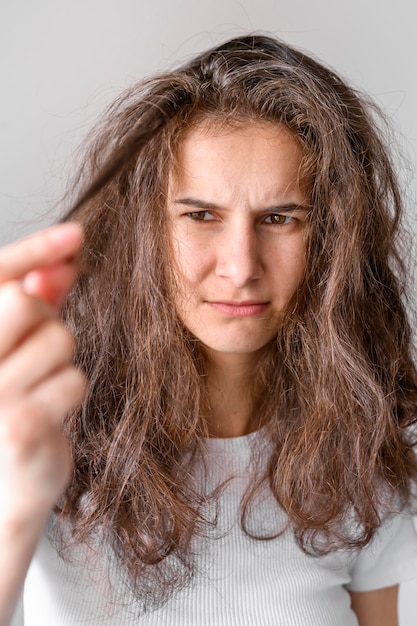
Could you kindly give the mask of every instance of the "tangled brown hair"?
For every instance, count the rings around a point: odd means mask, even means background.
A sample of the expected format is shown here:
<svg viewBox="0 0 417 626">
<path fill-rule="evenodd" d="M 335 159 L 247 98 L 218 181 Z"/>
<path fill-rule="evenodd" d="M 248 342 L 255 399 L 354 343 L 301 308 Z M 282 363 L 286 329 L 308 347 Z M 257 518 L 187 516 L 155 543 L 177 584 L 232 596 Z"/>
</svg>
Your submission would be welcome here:
<svg viewBox="0 0 417 626">
<path fill-rule="evenodd" d="M 89 391 L 83 406 L 68 418 L 67 429 L 74 455 L 74 477 L 64 497 L 61 512 L 71 518 L 76 538 L 84 541 L 102 527 L 143 602 L 159 603 L 193 574 L 192 539 L 205 529 L 203 498 L 193 481 L 191 453 L 207 435 L 203 411 L 205 365 L 199 344 L 180 323 L 172 304 L 173 275 L 166 221 L 167 183 L 186 130 L 199 123 L 272 122 L 291 131 L 304 149 L 303 172 L 311 182 L 311 205 L 307 241 L 307 267 L 305 279 L 288 307 L 279 335 L 267 348 L 258 366 L 257 381 L 265 389 L 260 415 L 273 441 L 267 479 L 278 503 L 285 511 L 301 548 L 312 553 L 324 553 L 339 547 L 360 548 L 370 540 L 386 512 L 409 503 L 412 480 L 417 476 L 411 428 L 416 418 L 417 382 L 401 277 L 404 269 L 396 241 L 402 208 L 398 184 L 376 121 L 376 108 L 322 64 L 274 38 L 260 35 L 235 38 L 197 57 L 179 69 L 143 81 L 123 94 L 96 128 L 79 177 L 84 190 L 74 208 L 64 217 L 82 222 L 86 236 L 78 283 L 70 296 L 63 316 L 77 338 L 77 361 L 89 375 Z"/>
</svg>

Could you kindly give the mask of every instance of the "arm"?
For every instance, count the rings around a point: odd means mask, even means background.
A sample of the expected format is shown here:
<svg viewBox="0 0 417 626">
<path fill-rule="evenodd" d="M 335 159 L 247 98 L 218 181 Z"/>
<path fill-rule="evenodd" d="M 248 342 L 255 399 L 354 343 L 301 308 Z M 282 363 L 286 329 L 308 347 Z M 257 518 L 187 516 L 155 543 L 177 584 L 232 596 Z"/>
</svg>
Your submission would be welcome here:
<svg viewBox="0 0 417 626">
<path fill-rule="evenodd" d="M 74 225 L 62 225 L 0 250 L 0 555 L 0 626 L 6 626 L 10 621 L 30 562 L 50 512 L 70 476 L 71 462 L 68 447 L 61 431 L 62 420 L 69 410 L 82 399 L 85 384 L 83 375 L 72 366 L 72 337 L 58 320 L 58 307 L 73 282 L 75 274 L 75 258 L 81 244 L 82 236 L 80 229 Z"/>
<path fill-rule="evenodd" d="M 357 615 L 359 626 L 398 626 L 398 614 L 397 610 L 398 598 L 398 585 L 372 591 L 360 592 L 350 592 L 352 609 Z"/>
</svg>

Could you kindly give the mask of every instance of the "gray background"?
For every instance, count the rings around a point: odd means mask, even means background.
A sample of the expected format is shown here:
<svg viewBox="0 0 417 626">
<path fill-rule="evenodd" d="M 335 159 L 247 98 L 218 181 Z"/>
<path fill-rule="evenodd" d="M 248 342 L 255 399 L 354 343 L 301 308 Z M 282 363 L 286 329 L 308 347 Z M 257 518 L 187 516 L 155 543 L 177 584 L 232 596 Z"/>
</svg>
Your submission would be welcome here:
<svg viewBox="0 0 417 626">
<path fill-rule="evenodd" d="M 391 118 L 402 155 L 401 173 L 408 200 L 411 228 L 417 233 L 415 204 L 417 148 L 417 82 L 415 78 L 417 54 L 413 0 L 351 0 L 345 3 L 334 0 L 212 0 L 205 2 L 197 0 L 78 0 L 0 0 L 0 63 L 2 88 L 0 102 L 0 243 L 10 242 L 51 222 L 56 212 L 53 208 L 63 192 L 75 152 L 80 140 L 104 106 L 122 89 L 144 75 L 169 67 L 193 54 L 230 36 L 253 30 L 270 31 L 313 53 L 350 79 L 356 86 L 369 92 Z M 411 626 L 417 624 L 417 582 L 404 585 L 401 591 L 401 626 Z"/>
</svg>

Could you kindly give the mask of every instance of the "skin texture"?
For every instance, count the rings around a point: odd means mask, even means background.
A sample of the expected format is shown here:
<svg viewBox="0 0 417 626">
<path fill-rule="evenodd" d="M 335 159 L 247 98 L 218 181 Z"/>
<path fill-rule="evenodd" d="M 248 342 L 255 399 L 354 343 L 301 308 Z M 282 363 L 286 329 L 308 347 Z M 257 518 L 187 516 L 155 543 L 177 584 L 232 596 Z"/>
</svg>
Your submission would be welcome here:
<svg viewBox="0 0 417 626">
<path fill-rule="evenodd" d="M 302 152 L 297 142 L 288 131 L 266 124 L 248 124 L 233 129 L 200 127 L 190 131 L 183 143 L 180 152 L 180 175 L 171 181 L 168 207 L 179 286 L 175 305 L 179 316 L 187 328 L 201 341 L 208 358 L 209 371 L 211 433 L 215 436 L 240 436 L 257 427 L 252 421 L 254 399 L 250 396 L 248 384 L 260 351 L 277 333 L 283 310 L 294 293 L 304 273 L 305 257 L 304 233 L 308 210 L 303 182 L 299 177 Z"/>
<path fill-rule="evenodd" d="M 0 576 L 2 583 L 0 594 L 0 626 L 8 624 L 23 583 L 24 577 L 37 543 L 53 506 L 70 476 L 71 462 L 68 447 L 61 431 L 61 423 L 68 410 L 82 399 L 85 387 L 84 376 L 72 366 L 73 341 L 71 336 L 58 319 L 58 308 L 75 278 L 75 259 L 82 241 L 82 234 L 78 226 L 68 224 L 51 229 L 0 251 L 0 325 L 2 329 L 0 341 Z"/>
<path fill-rule="evenodd" d="M 398 592 L 399 588 L 396 584 L 395 586 L 390 587 L 368 592 L 351 592 L 352 607 L 358 618 L 359 626 L 398 626 L 398 613 L 397 609 L 398 601 Z"/>
<path fill-rule="evenodd" d="M 169 209 L 172 221 L 177 263 L 181 284 L 176 306 L 181 318 L 188 328 L 210 350 L 211 358 L 215 359 L 215 353 L 239 355 L 255 354 L 276 335 L 282 311 L 297 287 L 304 273 L 304 222 L 307 215 L 306 200 L 298 179 L 302 152 L 295 139 L 286 131 L 264 125 L 253 124 L 233 130 L 197 129 L 189 134 L 183 143 L 180 155 L 181 175 L 171 186 Z M 228 303 L 258 303 L 239 309 Z"/>
</svg>

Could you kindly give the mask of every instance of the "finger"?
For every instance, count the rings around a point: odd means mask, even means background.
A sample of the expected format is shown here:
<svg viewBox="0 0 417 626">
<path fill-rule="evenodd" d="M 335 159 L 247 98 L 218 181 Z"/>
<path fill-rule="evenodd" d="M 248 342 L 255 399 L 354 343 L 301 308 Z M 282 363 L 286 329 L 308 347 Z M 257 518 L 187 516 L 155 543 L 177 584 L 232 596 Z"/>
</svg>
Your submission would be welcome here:
<svg viewBox="0 0 417 626">
<path fill-rule="evenodd" d="M 30 394 L 17 402 L 7 404 L 0 404 L 0 502 L 7 501 L 12 516 L 26 519 L 25 511 L 37 512 L 40 505 L 52 506 L 62 491 L 70 475 L 71 461 L 67 439 L 63 436 L 62 421 L 70 410 L 81 402 L 85 392 L 85 379 L 81 372 L 72 366 L 63 370 L 37 388 Z"/>
<path fill-rule="evenodd" d="M 17 401 L 0 403 L 0 442 L 5 451 L 8 447 L 14 450 L 14 456 L 23 459 L 29 457 L 38 449 L 49 445 L 51 440 L 54 440 L 57 434 L 62 434 L 62 427 L 65 416 L 83 400 L 86 388 L 86 379 L 82 372 L 73 366 L 63 369 L 34 389 L 31 393 Z"/>
<path fill-rule="evenodd" d="M 73 222 L 58 225 L 43 231 L 10 245 L 0 249 L 0 283 L 8 280 L 21 278 L 30 271 L 43 267 L 48 267 L 69 259 L 74 259 L 80 248 L 83 237 L 81 226 Z"/>
<path fill-rule="evenodd" d="M 2 454 L 0 460 L 0 501 L 2 505 L 0 512 L 0 519 L 11 522 L 15 528 L 17 521 L 19 526 L 23 522 L 37 525 L 35 520 L 54 505 L 65 487 L 70 477 L 72 464 L 68 442 L 60 429 L 52 428 L 48 433 L 48 438 L 43 440 L 40 445 L 25 448 L 15 438 L 7 439 L 7 431 L 2 433 L 0 428 L 0 449 Z"/>
<path fill-rule="evenodd" d="M 60 307 L 74 282 L 76 274 L 76 269 L 74 263 L 65 262 L 60 264 L 38 270 L 31 271 L 25 277 L 23 281 L 23 288 L 25 292 L 38 298 L 50 304 L 56 308 Z"/>
<path fill-rule="evenodd" d="M 33 405 L 39 413 L 46 416 L 57 424 L 60 425 L 67 414 L 81 403 L 85 396 L 87 385 L 87 379 L 83 372 L 75 366 L 71 365 L 62 369 L 49 378 L 45 380 L 33 389 L 29 394 L 29 398 Z"/>
<path fill-rule="evenodd" d="M 55 436 L 55 432 L 62 432 L 62 422 L 66 415 L 81 402 L 85 394 L 86 382 L 84 374 L 74 366 L 70 366 L 61 370 L 35 388 L 26 396 L 15 402 L 0 402 L 0 426 L 1 440 L 7 439 L 12 445 L 19 449 L 22 457 L 31 454 L 34 449 L 47 443 L 51 436 Z"/>
<path fill-rule="evenodd" d="M 0 287 L 0 359 L 2 359 L 13 349 L 27 337 L 35 328 L 49 319 L 55 318 L 57 314 L 55 309 L 51 307 L 44 302 L 25 293 L 20 282 L 16 281 L 10 281 Z"/>
<path fill-rule="evenodd" d="M 57 393 L 51 393 L 51 381 L 41 390 L 37 388 L 36 393 L 8 406 L 0 406 L 0 486 L 2 504 L 6 501 L 7 507 L 14 518 L 26 520 L 25 512 L 31 511 L 35 514 L 44 506 L 52 506 L 68 481 L 71 465 L 71 460 L 68 445 L 62 430 L 62 420 L 66 413 L 64 409 L 69 408 L 77 395 L 78 379 L 80 374 L 76 373 L 77 384 L 72 383 L 73 375 L 68 372 L 60 373 L 52 386 Z M 73 392 L 71 402 L 63 403 L 62 398 L 71 388 Z M 48 402 L 48 398 L 53 401 L 57 403 Z"/>
<path fill-rule="evenodd" d="M 51 319 L 43 324 L 5 358 L 0 363 L 0 400 L 5 401 L 14 397 L 18 397 L 25 393 L 45 379 L 51 376 L 54 372 L 71 363 L 73 355 L 73 338 L 69 331 L 57 321 Z"/>
</svg>

